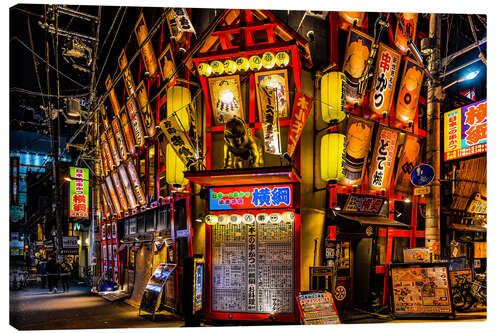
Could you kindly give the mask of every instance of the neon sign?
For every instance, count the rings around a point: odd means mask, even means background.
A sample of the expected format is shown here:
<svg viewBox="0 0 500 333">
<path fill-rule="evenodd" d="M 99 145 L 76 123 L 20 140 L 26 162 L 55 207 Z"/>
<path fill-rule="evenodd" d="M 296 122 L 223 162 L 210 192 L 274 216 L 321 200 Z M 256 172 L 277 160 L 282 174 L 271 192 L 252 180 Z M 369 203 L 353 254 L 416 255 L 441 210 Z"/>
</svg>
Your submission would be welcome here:
<svg viewBox="0 0 500 333">
<path fill-rule="evenodd" d="M 286 208 L 292 206 L 293 200 L 293 186 L 290 184 L 282 184 L 284 185 L 260 186 L 247 186 L 235 187 L 211 188 L 209 193 L 210 197 L 209 206 L 210 210 L 222 210 L 245 209 L 282 208 Z"/>
</svg>

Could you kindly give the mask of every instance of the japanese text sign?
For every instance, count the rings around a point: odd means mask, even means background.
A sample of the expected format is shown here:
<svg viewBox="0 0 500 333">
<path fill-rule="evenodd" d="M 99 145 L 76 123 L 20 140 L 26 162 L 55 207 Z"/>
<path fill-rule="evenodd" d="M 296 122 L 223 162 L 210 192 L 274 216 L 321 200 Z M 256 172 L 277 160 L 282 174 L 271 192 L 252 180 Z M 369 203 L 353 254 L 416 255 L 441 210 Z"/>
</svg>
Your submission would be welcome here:
<svg viewBox="0 0 500 333">
<path fill-rule="evenodd" d="M 82 218 L 89 218 L 89 201 L 89 170 L 86 168 L 70 167 L 70 177 L 71 177 L 69 194 L 70 198 L 69 217 Z"/>
<path fill-rule="evenodd" d="M 384 191 L 388 189 L 392 175 L 397 147 L 399 132 L 381 125 L 378 130 L 375 146 L 373 153 L 368 181 L 368 189 L 371 190 Z"/>
<path fill-rule="evenodd" d="M 289 132 L 288 141 L 287 152 L 290 157 L 292 156 L 294 152 L 305 124 L 306 120 L 311 109 L 312 104 L 312 100 L 310 97 L 306 96 L 300 92 L 297 92 L 295 96 L 294 103 L 293 112 L 291 121 L 292 121 Z"/>
<path fill-rule="evenodd" d="M 355 193 L 349 195 L 348 200 L 347 200 L 343 210 L 347 212 L 352 212 L 373 214 L 378 215 L 384 203 L 385 199 L 381 197 L 371 196 L 367 195 L 353 194 Z"/>
<path fill-rule="evenodd" d="M 400 193 L 411 193 L 410 179 L 411 173 L 419 161 L 420 145 L 418 137 L 410 134 L 406 134 L 405 143 L 404 141 L 403 149 L 398 165 L 395 178 L 395 190 Z"/>
<path fill-rule="evenodd" d="M 271 154 L 281 154 L 280 138 L 279 125 L 278 120 L 279 116 L 277 108 L 276 93 L 274 89 L 260 85 L 258 86 L 260 101 L 261 113 L 264 119 L 262 119 L 264 140 L 264 152 Z"/>
<path fill-rule="evenodd" d="M 192 145 L 190 141 L 186 135 L 176 115 L 173 114 L 165 120 L 160 123 L 160 127 L 165 136 L 178 156 L 185 165 L 188 165 L 194 162 L 197 158 Z"/>
<path fill-rule="evenodd" d="M 126 105 L 130 119 L 131 128 L 136 141 L 138 147 L 142 147 L 144 144 L 144 132 L 142 124 L 141 116 L 138 110 L 138 108 L 134 97 L 131 97 L 127 100 Z"/>
<path fill-rule="evenodd" d="M 487 148 L 487 101 L 484 100 L 444 113 L 444 160 L 446 161 L 461 158 L 472 155 L 486 152 Z"/>
<path fill-rule="evenodd" d="M 249 186 L 214 188 L 210 188 L 209 210 L 222 210 L 245 209 L 287 208 L 293 206 L 293 185 L 289 184 L 285 184 L 281 185 L 259 186 Z"/>
<path fill-rule="evenodd" d="M 188 32 L 195 33 L 195 30 L 189 18 L 189 16 L 186 9 L 184 8 L 173 8 L 174 16 L 178 31 L 183 32 Z"/>
</svg>

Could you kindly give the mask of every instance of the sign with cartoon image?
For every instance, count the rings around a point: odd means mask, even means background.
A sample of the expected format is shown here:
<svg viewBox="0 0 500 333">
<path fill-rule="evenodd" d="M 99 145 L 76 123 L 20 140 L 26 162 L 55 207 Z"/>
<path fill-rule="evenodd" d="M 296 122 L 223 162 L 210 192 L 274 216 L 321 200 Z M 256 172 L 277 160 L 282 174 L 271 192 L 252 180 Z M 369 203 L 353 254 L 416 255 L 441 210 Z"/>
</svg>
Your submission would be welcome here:
<svg viewBox="0 0 500 333">
<path fill-rule="evenodd" d="M 414 121 L 415 115 L 417 111 L 419 97 L 424 75 L 424 69 L 417 64 L 418 63 L 408 57 L 407 60 L 402 80 L 400 86 L 396 107 L 396 119 L 402 123 L 407 124 Z"/>
</svg>

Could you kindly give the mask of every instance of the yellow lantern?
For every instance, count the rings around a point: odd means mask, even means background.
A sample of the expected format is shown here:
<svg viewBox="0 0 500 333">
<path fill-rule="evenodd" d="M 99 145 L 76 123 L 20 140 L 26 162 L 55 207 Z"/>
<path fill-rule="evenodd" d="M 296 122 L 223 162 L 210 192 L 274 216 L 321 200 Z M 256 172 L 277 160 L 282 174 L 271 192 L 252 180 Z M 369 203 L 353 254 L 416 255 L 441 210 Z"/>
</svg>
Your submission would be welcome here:
<svg viewBox="0 0 500 333">
<path fill-rule="evenodd" d="M 321 111 L 323 120 L 328 123 L 333 121 L 340 122 L 345 118 L 346 104 L 346 77 L 344 73 L 338 72 L 329 72 L 321 77 Z"/>
<path fill-rule="evenodd" d="M 288 211 L 287 211 L 282 214 L 282 220 L 286 223 L 290 223 L 294 222 L 295 217 L 294 212 Z"/>
<path fill-rule="evenodd" d="M 265 52 L 262 57 L 262 64 L 264 68 L 269 69 L 273 68 L 276 60 L 274 54 L 270 52 Z"/>
<path fill-rule="evenodd" d="M 256 215 L 256 220 L 258 224 L 265 224 L 269 222 L 269 215 L 267 213 L 263 212 Z"/>
<path fill-rule="evenodd" d="M 345 177 L 344 170 L 343 163 L 344 165 L 345 145 L 346 139 L 345 135 L 337 133 L 328 133 L 321 138 L 321 150 L 320 157 L 321 177 L 324 181 L 339 180 Z"/>
<path fill-rule="evenodd" d="M 242 220 L 243 224 L 252 225 L 255 221 L 255 217 L 254 215 L 249 213 L 246 213 L 242 215 Z"/>
<path fill-rule="evenodd" d="M 288 54 L 288 53 L 282 51 L 277 53 L 275 59 L 276 57 L 276 65 L 282 68 L 287 66 L 289 64 L 290 58 Z"/>
<path fill-rule="evenodd" d="M 225 60 L 223 64 L 224 70 L 227 74 L 231 75 L 235 73 L 237 70 L 237 65 L 235 61 L 231 60 Z"/>
<path fill-rule="evenodd" d="M 218 216 L 218 224 L 221 225 L 227 225 L 229 222 L 229 216 L 226 214 L 222 214 Z"/>
<path fill-rule="evenodd" d="M 229 222 L 232 224 L 237 225 L 241 224 L 242 220 L 242 217 L 238 214 L 233 214 L 229 216 Z"/>
<path fill-rule="evenodd" d="M 249 62 L 250 69 L 253 71 L 259 71 L 262 67 L 262 61 L 260 57 L 256 55 L 250 57 Z"/>
<path fill-rule="evenodd" d="M 247 72 L 250 66 L 248 59 L 247 59 L 244 57 L 240 57 L 236 59 L 237 70 L 241 72 Z"/>
<path fill-rule="evenodd" d="M 278 224 L 282 221 L 282 217 L 280 213 L 274 212 L 269 215 L 269 220 L 271 223 L 272 224 Z"/>
<path fill-rule="evenodd" d="M 215 225 L 217 223 L 218 219 L 216 215 L 215 215 L 210 214 L 205 216 L 205 223 L 209 225 Z"/>
<path fill-rule="evenodd" d="M 210 66 L 213 74 L 218 75 L 220 75 L 224 73 L 224 67 L 222 63 L 222 62 L 215 60 L 210 63 Z"/>
<path fill-rule="evenodd" d="M 212 74 L 212 70 L 209 64 L 205 63 L 200 63 L 198 67 L 198 71 L 199 73 L 202 77 L 208 77 Z"/>
<path fill-rule="evenodd" d="M 186 87 L 176 85 L 167 89 L 166 98 L 167 117 L 171 115 L 175 112 L 177 115 L 184 130 L 189 129 L 189 117 L 187 107 L 191 101 L 191 95 L 189 89 L 185 88 Z M 178 156 L 172 146 L 169 143 L 166 148 L 166 179 L 168 184 L 185 186 L 188 182 L 188 180 L 184 178 L 183 172 L 187 169 L 183 162 Z"/>
</svg>

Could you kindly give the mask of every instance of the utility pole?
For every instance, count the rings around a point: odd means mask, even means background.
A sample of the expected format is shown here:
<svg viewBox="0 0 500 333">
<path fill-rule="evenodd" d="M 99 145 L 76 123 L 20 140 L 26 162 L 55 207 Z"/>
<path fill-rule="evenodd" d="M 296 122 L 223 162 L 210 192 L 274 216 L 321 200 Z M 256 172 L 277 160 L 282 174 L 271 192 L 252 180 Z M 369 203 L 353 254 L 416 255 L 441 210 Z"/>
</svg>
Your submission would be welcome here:
<svg viewBox="0 0 500 333">
<path fill-rule="evenodd" d="M 426 202 L 425 233 L 425 246 L 431 248 L 431 250 L 437 258 L 441 258 L 440 211 L 441 202 L 440 191 L 440 127 L 440 103 L 442 94 L 441 85 L 439 80 L 429 80 L 427 94 L 427 119 L 428 133 L 426 145 L 426 161 L 432 165 L 435 171 L 435 177 L 431 185 L 431 192 Z M 441 35 L 441 14 L 431 14 L 429 25 L 429 37 L 434 43 L 430 56 L 428 64 L 428 69 L 433 77 L 439 77 L 441 57 L 440 43 Z"/>
</svg>

